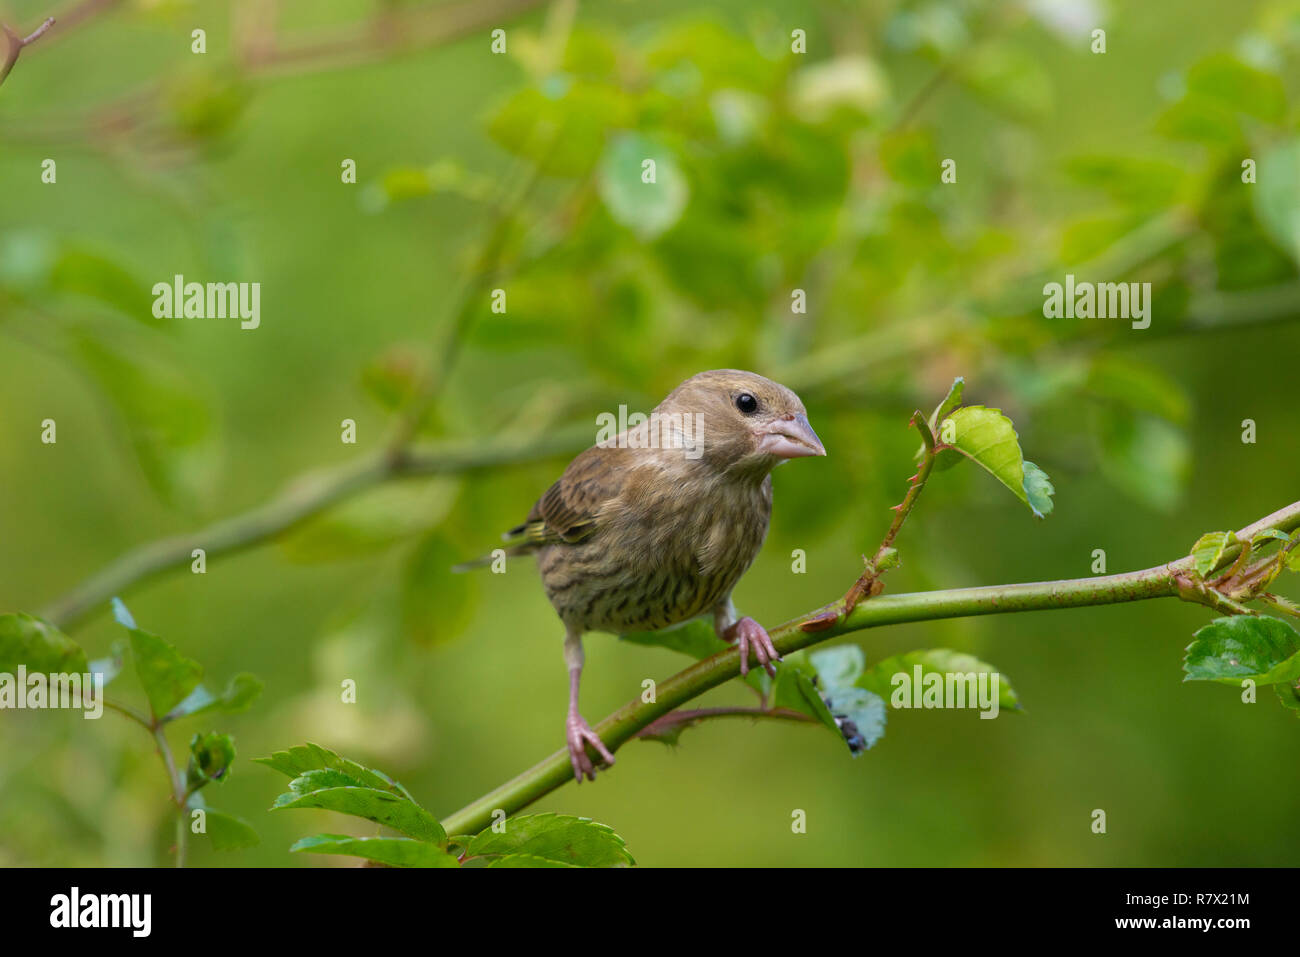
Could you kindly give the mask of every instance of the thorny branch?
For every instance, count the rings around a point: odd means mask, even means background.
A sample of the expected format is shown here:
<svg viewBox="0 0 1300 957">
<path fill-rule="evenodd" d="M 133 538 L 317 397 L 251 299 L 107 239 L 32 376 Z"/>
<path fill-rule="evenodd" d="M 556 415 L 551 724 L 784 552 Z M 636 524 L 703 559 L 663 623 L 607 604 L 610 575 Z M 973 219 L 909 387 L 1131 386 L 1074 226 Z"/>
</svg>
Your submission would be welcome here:
<svg viewBox="0 0 1300 957">
<path fill-rule="evenodd" d="M 877 597 L 845 612 L 842 599 L 768 631 L 778 650 L 784 655 L 848 633 L 886 625 L 982 615 L 1103 605 L 1174 596 L 1221 609 L 1214 596 L 1223 597 L 1210 586 L 1205 592 L 1185 588 L 1196 566 L 1190 557 L 1139 571 L 1084 579 L 979 587 Z M 733 648 L 696 663 L 657 685 L 656 700 L 646 703 L 638 696 L 593 728 L 612 752 L 657 724 L 672 726 L 675 709 L 739 675 L 739 651 Z M 447 817 L 442 824 L 448 834 L 476 833 L 491 824 L 495 810 L 511 815 L 574 779 L 567 750 L 562 748 L 520 775 Z M 1239 542 L 1247 543 L 1270 528 L 1290 534 L 1300 527 L 1300 501 L 1293 503 L 1235 533 Z M 1226 548 L 1215 571 L 1235 563 L 1242 545 Z M 699 713 L 683 712 L 682 727 L 699 719 Z"/>
</svg>

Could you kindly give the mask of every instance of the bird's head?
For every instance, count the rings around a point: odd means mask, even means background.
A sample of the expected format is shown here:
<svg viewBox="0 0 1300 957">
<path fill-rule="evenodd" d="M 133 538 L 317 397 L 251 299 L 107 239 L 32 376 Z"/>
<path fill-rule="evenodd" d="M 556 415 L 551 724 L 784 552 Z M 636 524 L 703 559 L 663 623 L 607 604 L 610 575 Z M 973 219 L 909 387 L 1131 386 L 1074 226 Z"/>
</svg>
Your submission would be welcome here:
<svg viewBox="0 0 1300 957">
<path fill-rule="evenodd" d="M 694 428 L 693 441 L 700 458 L 725 471 L 765 475 L 776 465 L 791 458 L 826 455 L 825 449 L 809 423 L 804 406 L 796 394 L 785 386 L 751 372 L 736 370 L 714 370 L 697 374 L 677 387 L 654 411 L 661 416 L 682 417 L 685 431 Z"/>
</svg>

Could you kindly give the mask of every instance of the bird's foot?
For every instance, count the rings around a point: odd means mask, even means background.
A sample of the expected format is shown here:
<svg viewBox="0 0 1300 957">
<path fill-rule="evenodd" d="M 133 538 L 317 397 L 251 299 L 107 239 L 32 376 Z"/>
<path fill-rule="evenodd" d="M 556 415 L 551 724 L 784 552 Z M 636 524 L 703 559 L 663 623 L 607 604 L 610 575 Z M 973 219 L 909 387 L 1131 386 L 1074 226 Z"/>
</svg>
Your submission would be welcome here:
<svg viewBox="0 0 1300 957">
<path fill-rule="evenodd" d="M 595 781 L 596 768 L 586 750 L 587 743 L 593 747 L 607 767 L 615 763 L 615 758 L 581 715 L 574 711 L 569 713 L 566 723 L 566 733 L 568 749 L 575 777 L 580 784 L 584 778 Z"/>
<path fill-rule="evenodd" d="M 726 641 L 735 641 L 739 647 L 741 665 L 740 670 L 742 676 L 747 675 L 751 648 L 757 661 L 770 675 L 775 676 L 776 672 L 775 661 L 780 661 L 781 657 L 765 629 L 753 619 L 749 617 L 743 617 L 727 628 L 723 636 Z"/>
</svg>

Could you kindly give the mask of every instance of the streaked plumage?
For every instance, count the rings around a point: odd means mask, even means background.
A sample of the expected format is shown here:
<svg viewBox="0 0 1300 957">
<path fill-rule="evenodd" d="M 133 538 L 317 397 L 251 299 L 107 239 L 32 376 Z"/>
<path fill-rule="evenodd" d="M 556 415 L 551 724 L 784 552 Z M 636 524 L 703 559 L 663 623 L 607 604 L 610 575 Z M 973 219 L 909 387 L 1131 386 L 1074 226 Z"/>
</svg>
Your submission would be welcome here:
<svg viewBox="0 0 1300 957">
<path fill-rule="evenodd" d="M 772 504 L 771 468 L 787 458 L 825 454 L 796 395 L 785 387 L 748 371 L 716 370 L 689 378 L 660 403 L 648 421 L 580 453 L 531 510 L 524 523 L 507 533 L 509 554 L 536 553 L 544 587 L 567 630 L 566 655 L 572 676 L 568 738 L 576 777 L 595 776 L 583 742 L 590 743 L 609 764 L 614 760 L 577 712 L 577 686 L 582 664 L 581 635 L 592 630 L 617 633 L 664 628 L 703 614 L 712 614 L 719 633 L 741 641 L 746 666 L 750 646 L 766 668 L 775 653 L 765 632 L 749 618 L 736 622 L 730 591 L 755 558 L 766 535 Z"/>
</svg>

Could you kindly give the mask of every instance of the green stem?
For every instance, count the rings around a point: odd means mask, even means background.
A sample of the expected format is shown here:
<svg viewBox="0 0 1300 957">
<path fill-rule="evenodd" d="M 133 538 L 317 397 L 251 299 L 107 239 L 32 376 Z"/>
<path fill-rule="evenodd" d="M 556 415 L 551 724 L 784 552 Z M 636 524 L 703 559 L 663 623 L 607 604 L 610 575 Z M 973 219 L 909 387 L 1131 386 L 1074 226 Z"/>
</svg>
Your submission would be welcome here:
<svg viewBox="0 0 1300 957">
<path fill-rule="evenodd" d="M 1183 579 L 1194 566 L 1190 557 L 1144 570 L 1094 578 L 992 586 L 875 597 L 842 616 L 836 612 L 839 601 L 769 631 L 778 650 L 784 655 L 844 634 L 887 625 L 962 617 L 1112 604 L 1166 597 L 1201 600 L 1185 589 Z M 656 686 L 656 701 L 644 704 L 638 696 L 594 727 L 608 748 L 616 750 L 652 722 L 739 674 L 739 653 L 734 648 L 698 662 Z M 490 825 L 495 808 L 513 814 L 573 779 L 568 752 L 560 749 L 532 768 L 447 817 L 442 824 L 448 834 L 473 834 Z M 1239 540 L 1248 542 L 1267 527 L 1289 532 L 1300 526 L 1300 502 L 1296 502 L 1236 533 Z M 1233 561 L 1239 546 L 1223 556 L 1224 563 Z"/>
</svg>

